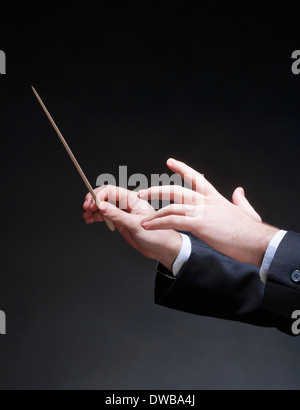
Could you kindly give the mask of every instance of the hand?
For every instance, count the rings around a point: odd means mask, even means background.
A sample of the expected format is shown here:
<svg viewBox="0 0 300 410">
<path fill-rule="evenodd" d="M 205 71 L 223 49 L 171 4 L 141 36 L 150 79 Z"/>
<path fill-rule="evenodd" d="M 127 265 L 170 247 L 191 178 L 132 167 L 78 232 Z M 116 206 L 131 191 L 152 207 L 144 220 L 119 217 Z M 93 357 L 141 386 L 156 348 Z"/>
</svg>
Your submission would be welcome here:
<svg viewBox="0 0 300 410">
<path fill-rule="evenodd" d="M 167 269 L 172 270 L 172 266 L 180 250 L 182 242 L 181 234 L 173 230 L 167 230 L 145 231 L 140 224 L 141 220 L 154 215 L 155 211 L 147 201 L 138 198 L 137 193 L 126 189 L 109 185 L 105 185 L 94 190 L 97 198 L 97 205 L 90 194 L 87 194 L 83 206 L 84 211 L 82 215 L 87 224 L 103 221 L 103 215 L 114 223 L 116 228 L 129 244 L 143 255 L 149 258 L 154 259 L 162 263 Z M 109 201 L 116 203 L 118 207 L 111 203 Z"/>
<path fill-rule="evenodd" d="M 142 199 L 169 199 L 175 203 L 167 206 L 145 218 L 141 223 L 145 230 L 168 229 L 175 229 L 185 231 L 189 231 L 220 252 L 239 261 L 251 263 L 260 266 L 268 244 L 278 229 L 262 223 L 261 219 L 246 199 L 242 188 L 236 189 L 233 194 L 233 204 L 225 198 L 200 174 L 180 161 L 169 159 L 167 165 L 173 172 L 177 173 L 191 186 L 192 190 L 179 186 L 159 186 L 140 191 L 137 196 Z"/>
</svg>

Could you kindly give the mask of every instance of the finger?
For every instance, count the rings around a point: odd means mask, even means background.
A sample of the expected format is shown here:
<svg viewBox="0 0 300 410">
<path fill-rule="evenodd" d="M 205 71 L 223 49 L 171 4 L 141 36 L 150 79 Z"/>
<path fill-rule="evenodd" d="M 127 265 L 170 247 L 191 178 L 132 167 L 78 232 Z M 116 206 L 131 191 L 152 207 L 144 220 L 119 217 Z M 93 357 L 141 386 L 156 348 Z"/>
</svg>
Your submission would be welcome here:
<svg viewBox="0 0 300 410">
<path fill-rule="evenodd" d="M 154 208 L 151 206 L 147 200 L 141 199 L 139 197 L 137 192 L 137 200 L 133 209 L 132 208 L 132 213 L 145 214 L 147 215 L 152 212 L 155 212 Z"/>
<path fill-rule="evenodd" d="M 103 220 L 103 219 L 102 215 L 98 212 L 93 212 L 95 213 L 92 213 L 89 217 L 85 218 L 85 222 L 86 224 L 90 224 L 96 222 L 102 222 Z"/>
<path fill-rule="evenodd" d="M 88 210 L 90 207 L 90 205 L 92 201 L 92 197 L 90 193 L 88 193 L 85 198 L 85 200 L 83 204 L 83 208 L 84 210 Z"/>
<path fill-rule="evenodd" d="M 83 204 L 83 209 L 86 210 L 93 209 L 91 210 L 95 211 L 98 209 L 92 196 L 90 192 L 86 194 L 85 200 Z M 103 190 L 106 186 L 105 185 L 94 189 L 94 192 L 96 196 L 101 190 Z"/>
<path fill-rule="evenodd" d="M 178 161 L 172 158 L 167 160 L 167 165 L 174 173 L 178 173 L 181 176 L 183 180 L 191 186 L 193 190 L 203 194 L 211 192 L 215 192 L 217 190 L 203 177 L 205 176 L 201 174 L 181 161 Z"/>
<path fill-rule="evenodd" d="M 262 221 L 260 216 L 259 215 L 250 204 L 248 200 L 246 199 L 244 189 L 241 187 L 237 187 L 233 193 L 232 198 L 233 203 L 240 208 L 254 219 L 260 222 Z"/>
<path fill-rule="evenodd" d="M 93 212 L 89 210 L 86 211 L 85 210 L 82 214 L 82 216 L 85 220 L 86 219 L 90 218 L 93 214 Z"/>
<path fill-rule="evenodd" d="M 89 209 L 88 211 L 83 211 L 82 213 L 82 217 L 85 219 L 91 218 L 94 214 L 99 214 L 100 216 L 99 210 L 98 210 L 94 212 Z"/>
<path fill-rule="evenodd" d="M 179 215 L 189 217 L 193 217 L 196 215 L 197 211 L 198 208 L 192 205 L 173 204 L 168 206 L 167 206 L 159 210 L 155 213 L 149 216 L 141 221 L 141 225 L 142 225 L 146 222 L 152 221 L 159 218 L 165 217 L 171 215 Z"/>
<path fill-rule="evenodd" d="M 102 201 L 106 201 L 114 205 L 123 210 L 130 212 L 134 209 L 136 205 L 139 200 L 137 196 L 137 192 L 128 190 L 124 188 L 108 185 L 107 184 L 106 188 L 96 193 L 97 201 L 97 205 L 99 209 L 99 205 Z"/>
<path fill-rule="evenodd" d="M 111 185 L 104 185 L 93 190 L 96 197 L 96 203 L 90 193 L 87 194 L 83 205 L 83 210 L 90 210 L 94 212 L 99 210 L 98 204 L 102 201 L 107 201 L 115 205 L 117 204 L 122 209 L 131 211 L 134 207 L 138 200 L 136 191 L 125 190 L 127 189 Z"/>
<path fill-rule="evenodd" d="M 108 197 L 112 197 L 117 188 L 116 186 L 106 185 L 102 185 L 104 186 L 98 187 L 93 190 L 96 197 L 97 198 L 99 198 L 99 201 L 108 199 Z M 94 199 L 91 194 L 92 193 L 88 193 L 86 196 L 84 204 L 84 209 L 89 209 L 93 211 L 97 211 L 99 209 Z"/>
<path fill-rule="evenodd" d="M 151 221 L 145 222 L 141 225 L 144 229 L 149 230 L 160 230 L 173 229 L 183 231 L 191 231 L 194 219 L 190 217 L 179 215 L 171 215 L 159 218 L 158 218 Z"/>
<path fill-rule="evenodd" d="M 203 201 L 203 195 L 190 189 L 176 185 L 172 185 L 168 186 L 159 186 L 151 187 L 147 189 L 139 191 L 138 197 L 142 199 L 159 199 L 173 201 L 179 204 L 192 204 L 194 205 Z"/>
</svg>

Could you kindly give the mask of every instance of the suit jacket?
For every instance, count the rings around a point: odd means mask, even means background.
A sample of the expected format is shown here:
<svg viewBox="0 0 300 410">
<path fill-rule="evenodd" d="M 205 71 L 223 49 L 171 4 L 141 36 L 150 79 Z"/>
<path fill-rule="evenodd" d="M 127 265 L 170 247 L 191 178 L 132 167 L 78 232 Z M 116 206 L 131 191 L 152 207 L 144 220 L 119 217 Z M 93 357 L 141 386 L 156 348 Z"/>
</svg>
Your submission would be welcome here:
<svg viewBox="0 0 300 410">
<path fill-rule="evenodd" d="M 275 327 L 284 332 L 292 335 L 291 329 L 292 323 L 291 315 L 294 310 L 300 310 L 300 283 L 291 282 L 291 272 L 300 268 L 300 235 L 289 231 L 280 244 L 270 267 L 266 287 L 261 281 L 259 275 L 259 268 L 251 264 L 241 263 L 218 252 L 196 237 L 188 233 L 192 246 L 191 256 L 175 277 L 163 265 L 159 264 L 155 285 L 155 303 L 187 312 L 243 322 L 261 326 Z"/>
</svg>

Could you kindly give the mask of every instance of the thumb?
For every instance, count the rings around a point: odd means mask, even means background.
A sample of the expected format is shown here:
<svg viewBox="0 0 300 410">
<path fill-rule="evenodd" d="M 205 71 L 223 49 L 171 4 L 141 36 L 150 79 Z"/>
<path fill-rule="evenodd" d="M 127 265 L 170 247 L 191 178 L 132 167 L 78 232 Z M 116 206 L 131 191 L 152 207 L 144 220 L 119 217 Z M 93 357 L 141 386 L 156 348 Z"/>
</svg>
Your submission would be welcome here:
<svg viewBox="0 0 300 410">
<path fill-rule="evenodd" d="M 241 187 L 237 187 L 233 193 L 232 198 L 233 203 L 254 219 L 260 222 L 262 221 L 260 216 L 259 215 L 250 204 L 248 200 L 246 198 L 244 189 Z"/>
</svg>

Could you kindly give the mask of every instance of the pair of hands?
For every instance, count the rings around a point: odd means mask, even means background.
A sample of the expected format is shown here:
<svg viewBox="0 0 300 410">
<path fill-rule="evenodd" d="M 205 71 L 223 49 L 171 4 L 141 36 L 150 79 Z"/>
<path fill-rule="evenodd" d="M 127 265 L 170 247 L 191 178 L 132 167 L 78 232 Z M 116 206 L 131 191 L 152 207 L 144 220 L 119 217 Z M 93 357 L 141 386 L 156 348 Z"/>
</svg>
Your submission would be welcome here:
<svg viewBox="0 0 300 410">
<path fill-rule="evenodd" d="M 97 206 L 89 193 L 83 205 L 84 210 L 83 217 L 88 224 L 98 221 L 103 221 L 103 215 L 114 223 L 116 228 L 128 243 L 146 257 L 157 260 L 170 270 L 180 250 L 182 241 L 181 236 L 177 231 L 189 231 L 220 252 L 241 262 L 248 262 L 260 267 L 266 248 L 278 229 L 262 223 L 261 219 L 245 197 L 243 188 L 236 188 L 232 196 L 232 203 L 225 198 L 199 173 L 182 162 L 170 158 L 166 163 L 173 172 L 178 174 L 190 185 L 192 189 L 179 186 L 167 186 L 153 187 L 137 192 L 113 186 L 105 186 L 95 189 L 98 202 Z M 175 203 L 165 207 L 156 212 L 149 204 L 148 199 L 169 199 Z M 117 207 L 108 202 L 109 198 L 115 198 Z"/>
</svg>

